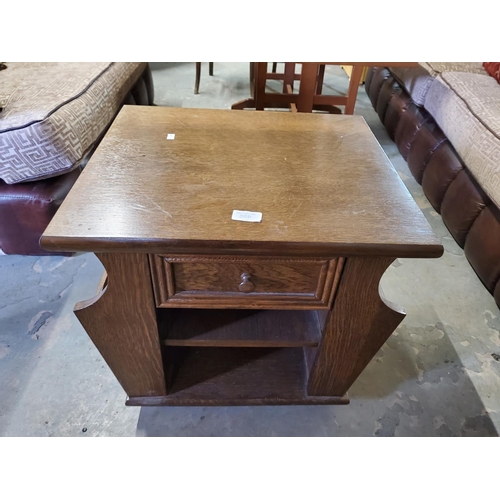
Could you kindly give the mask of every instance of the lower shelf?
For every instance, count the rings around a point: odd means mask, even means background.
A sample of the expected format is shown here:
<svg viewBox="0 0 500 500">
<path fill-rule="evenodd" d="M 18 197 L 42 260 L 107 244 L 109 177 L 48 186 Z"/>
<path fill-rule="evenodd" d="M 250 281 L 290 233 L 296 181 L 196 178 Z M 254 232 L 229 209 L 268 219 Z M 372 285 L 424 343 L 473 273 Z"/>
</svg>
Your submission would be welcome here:
<svg viewBox="0 0 500 500">
<path fill-rule="evenodd" d="M 169 391 L 169 395 L 161 397 L 130 397 L 126 404 L 130 406 L 214 406 L 247 405 L 348 404 L 348 397 L 327 397 L 307 396 L 306 392 L 307 372 L 304 348 L 250 348 L 186 347 L 166 347 L 165 363 Z"/>
</svg>

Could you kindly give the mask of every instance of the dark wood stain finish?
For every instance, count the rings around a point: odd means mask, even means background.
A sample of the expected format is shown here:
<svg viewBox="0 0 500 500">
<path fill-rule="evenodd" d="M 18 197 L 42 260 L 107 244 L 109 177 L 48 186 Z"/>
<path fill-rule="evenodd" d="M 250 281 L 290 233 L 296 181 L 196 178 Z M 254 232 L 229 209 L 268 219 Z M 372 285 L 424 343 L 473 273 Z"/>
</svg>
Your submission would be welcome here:
<svg viewBox="0 0 500 500">
<path fill-rule="evenodd" d="M 167 346 L 244 347 L 299 347 L 306 346 L 313 347 L 318 345 L 321 337 L 321 331 L 318 327 L 316 311 L 248 310 L 199 310 L 174 309 L 158 311 L 160 335 L 163 339 L 163 344 Z"/>
<path fill-rule="evenodd" d="M 105 267 L 108 275 L 106 287 L 93 299 L 75 305 L 75 313 L 81 323 L 126 392 L 130 396 L 160 396 L 166 394 L 162 358 L 147 256 L 143 254 L 98 254 L 99 258 Z"/>
<path fill-rule="evenodd" d="M 168 396 L 157 398 L 129 398 L 127 405 L 201 406 L 314 404 L 346 404 L 350 401 L 345 397 L 310 397 L 305 393 L 306 377 L 304 359 L 302 349 L 296 348 L 271 349 L 249 348 L 232 349 L 224 348 L 193 348 L 179 347 L 170 349 L 169 365 L 170 369 L 167 375 L 169 386 Z"/>
<path fill-rule="evenodd" d="M 329 308 L 343 263 L 343 259 L 321 260 L 316 259 L 254 258 L 219 256 L 199 256 L 193 255 L 175 256 L 153 255 L 151 259 L 152 273 L 157 307 L 220 308 L 250 308 L 299 309 Z"/>
<path fill-rule="evenodd" d="M 379 296 L 379 283 L 383 274 L 391 263 L 393 259 L 381 258 L 352 258 L 346 260 L 336 297 L 333 306 L 326 319 L 321 343 L 318 349 L 314 365 L 311 370 L 308 385 L 308 393 L 314 395 L 329 395 L 336 396 L 343 395 L 395 329 L 404 318 L 404 311 L 394 309 Z"/>
<path fill-rule="evenodd" d="M 379 296 L 380 277 L 396 257 L 439 257 L 444 250 L 363 119 L 355 116 L 244 112 L 125 106 L 41 238 L 43 247 L 54 251 L 96 251 L 107 271 L 96 297 L 77 305 L 75 313 L 126 392 L 129 405 L 347 404 L 344 394 L 405 315 Z M 244 223 L 231 220 L 232 209 L 263 212 L 262 223 Z M 317 69 L 300 83 L 317 89 Z M 302 97 L 294 102 L 298 108 L 310 107 L 310 101 Z M 254 63 L 255 73 L 267 71 L 266 63 Z M 257 107 L 265 105 L 259 99 L 258 77 L 255 90 Z M 293 67 L 284 72 L 293 84 Z M 168 133 L 176 133 L 175 140 L 165 140 Z"/>
<path fill-rule="evenodd" d="M 442 247 L 413 199 L 362 117 L 356 116 L 245 112 L 222 110 L 124 106 L 42 237 L 42 245 L 49 250 L 125 251 L 153 253 L 180 253 L 272 255 L 336 258 L 340 256 L 377 254 L 398 257 L 435 257 L 442 254 Z M 262 222 L 252 224 L 230 220 L 233 209 L 263 212 Z M 167 133 L 176 133 L 175 140 L 166 140 Z"/>
</svg>

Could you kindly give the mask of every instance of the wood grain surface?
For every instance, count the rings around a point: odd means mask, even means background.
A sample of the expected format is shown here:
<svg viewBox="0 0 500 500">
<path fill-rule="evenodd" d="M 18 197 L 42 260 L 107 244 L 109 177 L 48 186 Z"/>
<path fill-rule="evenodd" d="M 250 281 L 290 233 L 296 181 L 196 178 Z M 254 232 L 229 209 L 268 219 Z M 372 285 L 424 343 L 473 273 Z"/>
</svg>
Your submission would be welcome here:
<svg viewBox="0 0 500 500">
<path fill-rule="evenodd" d="M 175 309 L 159 311 L 159 323 L 160 335 L 165 346 L 244 347 L 288 347 L 317 346 L 321 337 L 321 331 L 318 326 L 317 315 L 316 311 L 234 310 L 196 310 Z"/>
<path fill-rule="evenodd" d="M 143 254 L 128 254 L 102 254 L 98 255 L 107 272 L 107 285 L 96 297 L 76 305 L 75 314 L 124 389 L 128 396 L 160 396 L 165 394 L 165 382 L 155 309 L 147 256 Z"/>
<path fill-rule="evenodd" d="M 301 255 L 331 257 L 342 255 L 385 255 L 397 257 L 438 257 L 443 248 L 362 117 L 354 116 L 260 112 L 156 107 L 124 106 L 113 124 L 42 237 L 42 246 L 49 250 L 68 250 L 149 252 L 236 253 L 278 255 Z M 230 220 L 234 209 L 263 212 L 262 223 L 249 223 Z M 167 134 L 175 134 L 175 140 L 166 140 Z"/>
<path fill-rule="evenodd" d="M 127 405 L 192 405 L 199 406 L 311 404 L 346 404 L 350 401 L 346 398 L 307 396 L 305 392 L 306 377 L 303 353 L 301 348 L 268 349 L 250 348 L 233 349 L 229 348 L 209 348 L 171 347 L 166 350 L 170 353 L 169 365 L 172 369 L 169 375 L 169 395 L 162 397 L 130 398 Z"/>
<path fill-rule="evenodd" d="M 343 258 L 330 260 L 318 259 L 299 259 L 221 256 L 181 255 L 172 256 L 150 255 L 150 262 L 157 307 L 192 307 L 203 308 L 208 307 L 219 308 L 223 307 L 246 308 L 288 308 L 309 309 L 330 307 L 333 294 L 343 262 Z"/>
<path fill-rule="evenodd" d="M 379 295 L 379 284 L 381 277 L 393 260 L 389 258 L 348 258 L 345 263 L 333 306 L 325 321 L 320 345 L 317 349 L 314 364 L 310 370 L 308 385 L 308 395 L 320 395 L 343 396 L 348 389 L 405 316 L 404 311 L 389 304 Z"/>
</svg>

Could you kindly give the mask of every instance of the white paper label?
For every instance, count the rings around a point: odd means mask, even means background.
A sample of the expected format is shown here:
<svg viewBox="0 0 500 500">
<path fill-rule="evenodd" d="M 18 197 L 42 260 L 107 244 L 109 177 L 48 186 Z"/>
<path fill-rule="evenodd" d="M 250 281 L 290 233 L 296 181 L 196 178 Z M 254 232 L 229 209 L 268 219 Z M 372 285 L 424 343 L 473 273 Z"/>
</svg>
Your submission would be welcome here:
<svg viewBox="0 0 500 500">
<path fill-rule="evenodd" d="M 261 222 L 262 220 L 262 213 L 260 212 L 243 211 L 237 210 L 233 210 L 232 216 L 232 220 L 248 222 Z"/>
<path fill-rule="evenodd" d="M 174 140 L 175 138 L 175 134 L 167 134 L 167 140 Z"/>
</svg>

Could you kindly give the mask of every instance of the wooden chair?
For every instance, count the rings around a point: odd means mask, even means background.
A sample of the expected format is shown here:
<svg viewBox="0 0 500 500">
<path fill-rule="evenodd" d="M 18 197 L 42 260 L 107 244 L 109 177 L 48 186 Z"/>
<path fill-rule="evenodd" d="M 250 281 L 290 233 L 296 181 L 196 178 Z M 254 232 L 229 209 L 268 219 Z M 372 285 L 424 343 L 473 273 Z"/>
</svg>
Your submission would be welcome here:
<svg viewBox="0 0 500 500">
<path fill-rule="evenodd" d="M 267 73 L 266 78 L 268 80 L 283 80 L 283 94 L 293 90 L 294 84 L 295 81 L 300 80 L 300 74 L 295 72 L 295 63 L 291 62 L 284 62 L 284 69 L 283 73 L 277 73 L 277 63 L 273 61 L 272 65 L 272 69 L 271 73 Z"/>
<path fill-rule="evenodd" d="M 201 62 L 196 62 L 196 72 L 195 85 L 194 94 L 199 94 L 199 87 L 201 75 Z M 209 62 L 209 75 L 213 77 L 213 62 Z"/>
<path fill-rule="evenodd" d="M 306 109 L 308 104 L 305 100 L 305 93 L 303 87 L 307 88 L 307 91 L 313 95 L 321 95 L 322 91 L 325 69 L 325 63 L 319 63 L 314 66 L 316 72 L 314 82 L 314 89 L 310 89 L 310 65 L 316 63 L 302 63 L 303 68 L 302 73 L 296 73 L 296 62 L 288 62 L 284 63 L 284 70 L 281 74 L 277 72 L 277 63 L 272 63 L 272 72 L 268 73 L 267 63 L 250 63 L 250 76 L 251 98 L 243 100 L 233 104 L 231 109 L 244 109 L 253 108 L 258 110 L 262 110 L 266 108 L 289 108 L 292 112 L 303 111 L 313 111 Z M 270 93 L 266 92 L 266 80 L 279 80 L 283 81 L 283 88 L 282 93 Z M 340 109 L 323 99 L 324 103 L 315 105 L 315 109 L 332 113 L 341 113 Z M 298 80 L 301 82 L 298 95 L 293 93 L 294 82 Z M 304 83 L 304 67 L 307 67 L 307 77 Z"/>
</svg>

